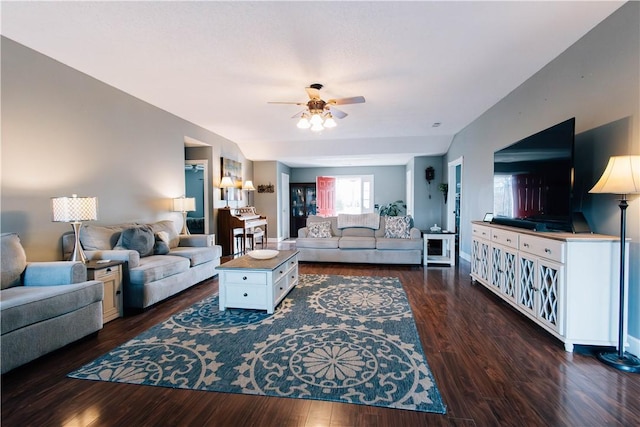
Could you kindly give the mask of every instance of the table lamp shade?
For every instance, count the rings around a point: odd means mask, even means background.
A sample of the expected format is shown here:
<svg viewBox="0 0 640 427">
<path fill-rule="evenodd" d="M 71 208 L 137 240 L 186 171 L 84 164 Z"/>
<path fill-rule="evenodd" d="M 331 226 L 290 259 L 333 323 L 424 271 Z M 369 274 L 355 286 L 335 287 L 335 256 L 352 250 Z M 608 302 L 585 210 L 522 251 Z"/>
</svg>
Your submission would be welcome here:
<svg viewBox="0 0 640 427">
<path fill-rule="evenodd" d="M 232 177 L 226 176 L 224 177 L 223 177 L 220 184 L 220 188 L 226 189 L 224 188 L 230 188 L 234 187 L 234 184 L 231 178 Z"/>
<path fill-rule="evenodd" d="M 97 220 L 97 197 L 78 197 L 76 194 L 71 197 L 58 197 L 52 198 L 52 221 L 57 222 L 75 222 Z"/>
<path fill-rule="evenodd" d="M 195 198 L 189 197 L 182 197 L 173 199 L 173 211 L 178 212 L 191 212 L 196 210 L 195 203 Z"/>
<path fill-rule="evenodd" d="M 589 192 L 594 193 L 623 194 L 635 194 L 640 193 L 640 156 L 626 155 L 628 156 L 613 156 L 610 158 L 606 168 L 599 180 Z"/>
<path fill-rule="evenodd" d="M 248 181 L 245 181 L 243 186 L 242 189 L 248 191 L 255 191 L 254 185 L 253 184 L 251 180 L 246 180 Z"/>
</svg>

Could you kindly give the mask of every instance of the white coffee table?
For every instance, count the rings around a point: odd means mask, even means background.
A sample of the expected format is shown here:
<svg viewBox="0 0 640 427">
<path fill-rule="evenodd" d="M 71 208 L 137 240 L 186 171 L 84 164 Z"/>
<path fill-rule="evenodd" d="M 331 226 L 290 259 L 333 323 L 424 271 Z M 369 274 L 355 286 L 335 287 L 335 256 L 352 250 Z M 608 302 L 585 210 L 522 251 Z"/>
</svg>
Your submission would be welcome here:
<svg viewBox="0 0 640 427">
<path fill-rule="evenodd" d="M 232 260 L 215 268 L 219 271 L 219 308 L 222 312 L 227 308 L 239 308 L 265 310 L 271 314 L 279 303 L 298 282 L 298 269 L 297 250 L 281 250 L 275 258 L 267 259 L 255 259 L 247 255 Z"/>
</svg>

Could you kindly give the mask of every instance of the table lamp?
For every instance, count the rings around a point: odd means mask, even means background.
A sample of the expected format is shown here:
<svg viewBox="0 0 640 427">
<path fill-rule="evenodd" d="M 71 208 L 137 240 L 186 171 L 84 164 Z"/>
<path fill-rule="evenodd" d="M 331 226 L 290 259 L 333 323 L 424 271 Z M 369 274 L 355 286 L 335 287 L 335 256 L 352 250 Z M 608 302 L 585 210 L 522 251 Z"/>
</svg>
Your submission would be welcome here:
<svg viewBox="0 0 640 427">
<path fill-rule="evenodd" d="M 220 188 L 225 190 L 225 195 L 226 207 L 230 206 L 228 204 L 229 188 L 233 188 L 234 184 L 230 176 L 226 176 L 224 177 L 223 177 L 220 184 Z"/>
<path fill-rule="evenodd" d="M 196 210 L 195 205 L 195 198 L 182 196 L 182 197 L 173 199 L 173 212 L 181 212 L 183 216 L 183 227 L 180 233 L 188 235 L 190 234 L 187 224 L 187 212 L 191 212 Z"/>
<path fill-rule="evenodd" d="M 83 221 L 90 221 L 97 220 L 97 197 L 78 197 L 75 193 L 70 197 L 55 197 L 51 199 L 52 203 L 52 222 L 67 222 L 71 223 L 75 238 L 74 249 L 69 261 L 80 261 L 84 263 L 87 261 L 80 242 L 80 228 Z"/>
</svg>

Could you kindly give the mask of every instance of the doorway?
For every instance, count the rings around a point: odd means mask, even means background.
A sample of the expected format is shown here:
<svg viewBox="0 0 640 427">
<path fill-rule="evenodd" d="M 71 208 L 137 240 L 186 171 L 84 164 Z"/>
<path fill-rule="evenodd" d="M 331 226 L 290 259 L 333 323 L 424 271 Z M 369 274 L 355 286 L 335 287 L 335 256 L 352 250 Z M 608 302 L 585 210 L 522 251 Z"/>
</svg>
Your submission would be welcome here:
<svg viewBox="0 0 640 427">
<path fill-rule="evenodd" d="M 463 156 L 448 163 L 448 193 L 447 198 L 449 202 L 447 205 L 447 229 L 455 231 L 455 255 L 457 259 L 459 255 L 460 224 L 461 208 L 461 198 L 463 170 Z"/>
<path fill-rule="evenodd" d="M 191 234 L 209 234 L 209 207 L 208 192 L 204 190 L 208 187 L 208 169 L 206 160 L 185 160 L 185 197 L 191 197 L 195 198 L 196 210 L 187 214 L 187 222 L 189 230 Z"/>
</svg>

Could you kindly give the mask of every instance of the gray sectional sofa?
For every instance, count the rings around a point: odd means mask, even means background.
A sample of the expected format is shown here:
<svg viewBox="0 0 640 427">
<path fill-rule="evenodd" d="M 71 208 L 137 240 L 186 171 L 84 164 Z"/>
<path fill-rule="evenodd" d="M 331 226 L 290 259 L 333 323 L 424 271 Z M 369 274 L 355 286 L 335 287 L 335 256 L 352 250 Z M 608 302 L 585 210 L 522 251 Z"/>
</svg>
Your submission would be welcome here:
<svg viewBox="0 0 640 427">
<path fill-rule="evenodd" d="M 86 266 L 80 262 L 27 262 L 25 252 L 16 233 L 6 233 L 1 236 L 0 324 L 1 328 L 1 373 L 6 372 L 86 336 L 96 333 L 103 327 L 102 307 L 103 295 L 103 282 L 93 280 L 87 281 Z"/>
<path fill-rule="evenodd" d="M 299 250 L 298 261 L 350 263 L 395 264 L 422 264 L 423 241 L 421 231 L 408 225 L 404 229 L 404 234 L 393 233 L 394 229 L 390 224 L 404 218 L 379 216 L 374 214 L 363 214 L 359 215 L 323 217 L 313 215 L 308 217 L 306 227 L 299 229 L 295 247 Z M 318 223 L 330 224 L 329 233 L 322 229 L 318 232 Z M 408 223 L 411 219 L 405 218 Z M 384 237 L 391 235 L 395 237 Z"/>
<path fill-rule="evenodd" d="M 178 235 L 173 221 L 166 220 L 148 224 L 130 223 L 109 226 L 88 224 L 83 225 L 80 232 L 80 240 L 87 258 L 91 260 L 117 260 L 126 262 L 124 278 L 124 309 L 144 309 L 217 274 L 215 267 L 219 265 L 222 252 L 221 247 L 215 244 L 213 235 Z M 63 236 L 63 251 L 67 254 L 72 253 L 74 241 L 73 233 L 68 233 Z M 151 231 L 152 252 L 145 251 L 149 242 L 145 233 L 132 234 L 129 240 L 123 238 L 132 231 L 144 229 Z"/>
</svg>

